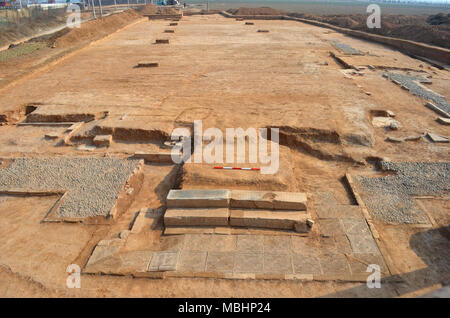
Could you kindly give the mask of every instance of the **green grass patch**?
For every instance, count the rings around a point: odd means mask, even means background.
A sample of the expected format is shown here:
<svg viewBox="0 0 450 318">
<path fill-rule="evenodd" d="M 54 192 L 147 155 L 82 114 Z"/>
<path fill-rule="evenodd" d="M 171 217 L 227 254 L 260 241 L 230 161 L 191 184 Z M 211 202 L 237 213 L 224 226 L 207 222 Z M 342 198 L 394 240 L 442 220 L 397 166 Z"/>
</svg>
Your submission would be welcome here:
<svg viewBox="0 0 450 318">
<path fill-rule="evenodd" d="M 16 58 L 29 54 L 41 48 L 45 47 L 45 43 L 41 42 L 32 42 L 28 43 L 24 43 L 10 49 L 5 50 L 0 52 L 0 62 L 5 62 L 10 60 Z"/>
</svg>

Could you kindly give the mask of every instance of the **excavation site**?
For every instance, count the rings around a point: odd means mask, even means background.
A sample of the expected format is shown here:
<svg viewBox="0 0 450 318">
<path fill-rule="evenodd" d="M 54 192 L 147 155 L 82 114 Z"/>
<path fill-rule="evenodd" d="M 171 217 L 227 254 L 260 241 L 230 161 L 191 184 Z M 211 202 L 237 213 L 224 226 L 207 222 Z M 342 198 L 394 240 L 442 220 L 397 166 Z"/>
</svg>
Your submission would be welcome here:
<svg viewBox="0 0 450 318">
<path fill-rule="evenodd" d="M 199 298 L 257 297 L 264 298 L 345 297 L 366 298 L 425 297 L 439 293 L 449 298 L 450 265 L 450 47 L 339 26 L 326 21 L 273 9 L 222 10 L 175 2 L 171 6 L 141 3 L 131 7 L 107 2 L 93 19 L 89 1 L 78 27 L 69 27 L 21 40 L 0 51 L 0 257 L 0 297 L 104 297 Z"/>
</svg>

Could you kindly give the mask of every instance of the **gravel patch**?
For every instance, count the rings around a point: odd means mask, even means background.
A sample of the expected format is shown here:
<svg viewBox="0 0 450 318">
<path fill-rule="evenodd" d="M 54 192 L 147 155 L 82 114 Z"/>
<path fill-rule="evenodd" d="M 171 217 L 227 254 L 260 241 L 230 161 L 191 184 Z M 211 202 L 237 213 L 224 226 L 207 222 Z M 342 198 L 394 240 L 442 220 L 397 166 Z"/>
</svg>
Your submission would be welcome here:
<svg viewBox="0 0 450 318">
<path fill-rule="evenodd" d="M 340 41 L 334 40 L 332 42 L 334 46 L 344 52 L 344 54 L 357 55 L 362 55 L 362 54 L 359 50 L 355 49 L 347 44 L 339 42 Z"/>
<path fill-rule="evenodd" d="M 401 163 L 387 162 L 383 161 L 381 164 L 383 170 L 390 171 L 395 171 L 397 175 L 391 175 L 380 177 L 374 177 L 356 176 L 355 180 L 360 190 L 361 197 L 372 214 L 376 217 L 388 223 L 397 224 L 422 223 L 428 223 L 427 216 L 415 205 L 414 196 L 427 195 L 433 195 L 437 196 L 441 195 L 448 194 L 450 190 L 450 163 L 421 163 L 417 162 L 407 163 Z"/>
<path fill-rule="evenodd" d="M 404 86 L 409 89 L 411 93 L 419 97 L 433 102 L 437 107 L 443 111 L 448 114 L 450 113 L 450 103 L 442 96 L 436 93 L 431 90 L 427 89 L 420 85 L 420 83 L 432 83 L 429 79 L 419 76 L 405 75 L 397 73 L 386 73 L 382 75 L 388 78 L 400 82 Z"/>
<path fill-rule="evenodd" d="M 17 158 L 10 165 L 0 170 L 0 191 L 16 189 L 37 191 L 54 190 L 66 190 L 67 192 L 58 212 L 60 217 L 78 217 L 107 216 L 116 202 L 120 192 L 126 182 L 140 164 L 140 160 L 126 160 L 114 158 Z"/>
</svg>

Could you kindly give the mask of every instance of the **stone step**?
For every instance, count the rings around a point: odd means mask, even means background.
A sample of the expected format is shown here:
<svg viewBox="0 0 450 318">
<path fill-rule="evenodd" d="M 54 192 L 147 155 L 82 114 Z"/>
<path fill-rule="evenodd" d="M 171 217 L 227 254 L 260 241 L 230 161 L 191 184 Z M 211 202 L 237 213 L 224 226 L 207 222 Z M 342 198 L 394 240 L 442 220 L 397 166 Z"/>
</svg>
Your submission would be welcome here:
<svg viewBox="0 0 450 318">
<path fill-rule="evenodd" d="M 167 206 L 170 208 L 205 208 L 220 207 L 227 208 L 229 205 L 230 190 L 212 189 L 205 190 L 199 189 L 194 189 L 192 190 L 170 190 L 170 191 L 167 197 Z"/>
<path fill-rule="evenodd" d="M 243 227 L 268 228 L 269 229 L 294 230 L 301 233 L 305 233 L 309 232 L 310 228 L 308 220 L 310 216 L 308 213 L 296 211 L 284 211 L 262 210 L 230 210 L 230 226 Z"/>
<path fill-rule="evenodd" d="M 167 209 L 164 216 L 164 223 L 166 227 L 169 226 L 229 226 L 229 212 L 228 208 L 207 208 L 203 209 L 193 208 L 189 209 L 178 208 L 173 209 Z"/>
<path fill-rule="evenodd" d="M 171 164 L 180 163 L 182 159 L 182 154 L 183 153 L 179 152 L 173 154 L 173 158 L 171 152 L 165 152 L 157 153 L 143 152 L 139 151 L 134 154 L 133 158 L 143 159 L 148 162 L 159 163 L 169 163 Z"/>
<path fill-rule="evenodd" d="M 283 210 L 296 210 L 305 211 L 307 208 L 307 197 L 305 193 L 295 192 L 260 191 L 232 190 L 231 193 L 230 207 L 235 208 L 260 209 Z"/>
</svg>

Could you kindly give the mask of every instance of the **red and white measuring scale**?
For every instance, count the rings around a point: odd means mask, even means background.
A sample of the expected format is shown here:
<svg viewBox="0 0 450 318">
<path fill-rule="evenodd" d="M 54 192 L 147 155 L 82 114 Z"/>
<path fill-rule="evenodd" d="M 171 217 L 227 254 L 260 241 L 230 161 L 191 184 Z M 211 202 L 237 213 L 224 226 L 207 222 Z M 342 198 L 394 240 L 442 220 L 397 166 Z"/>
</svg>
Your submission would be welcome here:
<svg viewBox="0 0 450 318">
<path fill-rule="evenodd" d="M 261 169 L 259 168 L 253 168 L 237 167 L 229 167 L 219 166 L 215 166 L 214 169 L 218 169 L 231 170 L 251 170 L 258 171 Z"/>
</svg>

